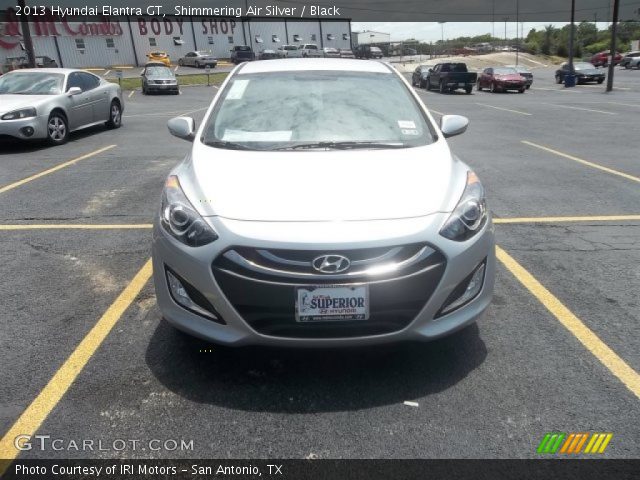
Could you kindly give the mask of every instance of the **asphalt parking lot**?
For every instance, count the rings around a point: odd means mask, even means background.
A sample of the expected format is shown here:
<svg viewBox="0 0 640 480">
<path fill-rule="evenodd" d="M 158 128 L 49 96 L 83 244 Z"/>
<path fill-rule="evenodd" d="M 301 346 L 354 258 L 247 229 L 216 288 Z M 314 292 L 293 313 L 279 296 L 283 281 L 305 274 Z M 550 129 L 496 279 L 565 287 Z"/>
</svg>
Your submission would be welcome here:
<svg viewBox="0 0 640 480">
<path fill-rule="evenodd" d="M 547 432 L 612 432 L 612 440 L 603 456 L 610 458 L 640 457 L 640 374 L 638 292 L 640 285 L 640 164 L 638 160 L 637 127 L 640 122 L 640 71 L 617 71 L 615 92 L 604 94 L 604 86 L 583 85 L 570 90 L 554 84 L 552 69 L 536 69 L 534 87 L 525 94 L 442 94 L 416 89 L 435 117 L 452 112 L 470 117 L 469 132 L 450 140 L 452 150 L 475 169 L 487 189 L 489 206 L 495 218 L 499 260 L 494 301 L 481 322 L 450 337 L 427 344 L 351 350 L 309 351 L 246 348 L 233 350 L 210 345 L 177 332 L 160 318 L 150 278 L 150 228 L 166 173 L 188 152 L 189 144 L 168 135 L 166 120 L 185 113 L 200 121 L 216 87 L 183 87 L 181 96 L 127 96 L 122 129 L 93 128 L 73 135 L 69 143 L 57 148 L 9 143 L 0 144 L 1 331 L 0 408 L 0 458 L 15 458 L 14 436 L 39 433 L 66 441 L 102 440 L 107 448 L 101 451 L 34 449 L 20 454 L 20 458 L 243 458 L 537 458 L 536 448 Z M 193 450 L 155 451 L 141 444 L 136 451 L 111 448 L 115 439 L 193 440 Z M 357 201 L 357 185 L 345 191 L 345 202 Z"/>
</svg>

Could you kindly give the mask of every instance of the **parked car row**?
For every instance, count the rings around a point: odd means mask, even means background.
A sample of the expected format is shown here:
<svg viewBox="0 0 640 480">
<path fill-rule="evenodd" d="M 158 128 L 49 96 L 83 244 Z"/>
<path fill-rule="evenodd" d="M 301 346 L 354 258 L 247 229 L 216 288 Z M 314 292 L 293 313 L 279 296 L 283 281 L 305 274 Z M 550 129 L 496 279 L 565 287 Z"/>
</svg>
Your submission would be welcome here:
<svg viewBox="0 0 640 480">
<path fill-rule="evenodd" d="M 438 89 L 441 93 L 452 92 L 462 88 L 467 94 L 471 93 L 475 84 L 477 90 L 481 91 L 486 88 L 492 92 L 515 90 L 522 93 L 533 84 L 533 74 L 527 69 L 521 66 L 491 67 L 485 68 L 480 74 L 469 72 L 466 63 L 440 63 L 435 65 L 419 65 L 412 74 L 412 85 L 429 90 Z"/>
</svg>

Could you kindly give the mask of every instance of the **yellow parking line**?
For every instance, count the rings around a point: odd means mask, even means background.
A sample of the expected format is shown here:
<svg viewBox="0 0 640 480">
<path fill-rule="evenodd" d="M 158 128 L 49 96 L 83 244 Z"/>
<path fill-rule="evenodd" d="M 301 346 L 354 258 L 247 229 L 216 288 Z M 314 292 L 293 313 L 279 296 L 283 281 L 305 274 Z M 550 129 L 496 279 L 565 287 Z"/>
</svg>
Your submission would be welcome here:
<svg viewBox="0 0 640 480">
<path fill-rule="evenodd" d="M 577 317 L 556 297 L 523 267 L 500 247 L 496 247 L 496 256 L 500 261 L 531 294 L 535 296 L 552 315 L 574 336 L 614 375 L 634 394 L 640 399 L 640 374 L 634 370 Z"/>
<path fill-rule="evenodd" d="M 480 103 L 476 103 L 476 105 L 482 106 L 495 109 L 523 115 L 530 116 L 533 114 L 525 112 L 522 111 L 509 109 L 501 107 L 499 107 L 487 104 Z"/>
<path fill-rule="evenodd" d="M 577 162 L 590 167 L 598 169 L 605 172 L 625 178 L 636 182 L 640 182 L 640 178 L 635 176 L 606 167 L 568 154 L 558 151 L 542 145 L 536 144 L 532 142 L 526 140 L 522 140 L 522 143 L 554 154 Z"/>
<path fill-rule="evenodd" d="M 11 231 L 34 230 L 56 230 L 60 229 L 79 230 L 94 230 L 139 229 L 151 229 L 153 224 L 6 224 L 4 225 L 0 225 L 0 231 Z"/>
<path fill-rule="evenodd" d="M 47 384 L 0 440 L 0 459 L 13 460 L 21 452 L 14 447 L 14 438 L 19 435 L 33 435 L 62 398 L 126 310 L 133 302 L 151 276 L 152 272 L 152 265 L 149 259 L 89 332 L 83 339 Z M 9 466 L 9 462 L 4 462 L 0 468 L 0 477 L 4 474 L 4 470 Z"/>
<path fill-rule="evenodd" d="M 34 175 L 28 177 L 0 188 L 0 194 L 18 187 L 34 180 L 69 166 L 74 164 L 80 161 L 91 157 L 116 147 L 118 145 L 109 145 L 71 160 L 63 163 Z"/>
<path fill-rule="evenodd" d="M 135 91 L 136 90 L 132 90 L 128 96 L 128 98 L 130 98 L 134 95 Z"/>
<path fill-rule="evenodd" d="M 499 224 L 537 223 L 551 223 L 574 222 L 589 222 L 594 221 L 598 222 L 603 221 L 640 221 L 640 215 L 611 215 L 609 216 L 588 216 L 546 217 L 527 217 L 505 218 L 494 218 L 492 223 Z"/>
</svg>

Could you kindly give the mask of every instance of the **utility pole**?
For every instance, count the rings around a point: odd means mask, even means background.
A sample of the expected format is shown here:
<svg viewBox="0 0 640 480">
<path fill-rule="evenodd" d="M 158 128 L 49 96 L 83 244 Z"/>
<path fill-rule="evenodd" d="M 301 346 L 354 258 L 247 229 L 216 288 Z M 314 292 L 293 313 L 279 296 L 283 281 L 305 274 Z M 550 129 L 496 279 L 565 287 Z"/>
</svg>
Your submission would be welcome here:
<svg viewBox="0 0 640 480">
<path fill-rule="evenodd" d="M 618 17 L 619 13 L 619 0 L 614 0 L 613 9 L 613 20 L 611 32 L 612 33 L 610 59 L 608 69 L 607 84 L 606 91 L 611 92 L 613 88 L 614 66 L 615 66 L 616 42 Z"/>
<path fill-rule="evenodd" d="M 569 65 L 569 72 L 574 73 L 573 59 L 574 53 L 574 47 L 575 25 L 574 27 L 575 19 L 575 0 L 571 0 L 571 17 L 570 24 L 569 47 L 569 57 L 568 61 Z"/>
<path fill-rule="evenodd" d="M 21 20 L 20 20 L 24 44 L 27 56 L 27 60 L 28 68 L 35 68 L 35 54 L 27 15 L 21 15 Z M 23 12 L 25 11 L 25 0 L 18 0 L 18 4 Z"/>
<path fill-rule="evenodd" d="M 519 31 L 518 27 L 519 23 L 519 0 L 516 0 L 516 66 L 518 66 L 519 59 L 520 39 Z"/>
<path fill-rule="evenodd" d="M 495 0 L 492 0 L 492 39 L 495 38 Z"/>
<path fill-rule="evenodd" d="M 507 44 L 507 24 L 508 18 L 506 17 L 503 18 L 504 22 L 504 45 L 506 48 Z"/>
</svg>

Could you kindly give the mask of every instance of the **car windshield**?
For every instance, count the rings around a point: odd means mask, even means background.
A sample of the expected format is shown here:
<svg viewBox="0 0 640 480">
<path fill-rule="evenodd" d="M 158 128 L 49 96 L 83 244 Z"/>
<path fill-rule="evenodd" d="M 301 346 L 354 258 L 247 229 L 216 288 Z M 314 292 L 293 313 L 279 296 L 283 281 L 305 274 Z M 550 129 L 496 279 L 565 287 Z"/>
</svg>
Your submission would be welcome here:
<svg viewBox="0 0 640 480">
<path fill-rule="evenodd" d="M 518 72 L 513 68 L 495 68 L 494 70 L 494 74 L 497 75 L 506 75 L 515 74 Z"/>
<path fill-rule="evenodd" d="M 297 47 L 295 46 L 286 45 L 288 46 L 284 46 L 284 50 L 297 50 Z"/>
<path fill-rule="evenodd" d="M 64 82 L 64 74 L 40 72 L 13 72 L 0 77 L 0 94 L 14 94 L 37 95 L 57 95 L 62 93 Z"/>
<path fill-rule="evenodd" d="M 151 52 L 150 54 L 151 56 L 155 56 L 159 57 L 166 56 L 166 54 L 165 52 L 161 52 L 157 51 L 155 52 Z"/>
<path fill-rule="evenodd" d="M 577 70 L 585 70 L 592 69 L 594 68 L 592 64 L 588 63 L 575 63 L 574 65 L 574 69 Z"/>
<path fill-rule="evenodd" d="M 146 68 L 145 73 L 146 76 L 152 76 L 156 77 L 160 76 L 165 77 L 173 77 L 174 75 L 168 67 L 152 66 Z"/>
<path fill-rule="evenodd" d="M 235 49 L 237 51 L 250 51 L 250 47 L 248 46 L 236 46 Z"/>
<path fill-rule="evenodd" d="M 210 51 L 197 51 L 196 54 L 202 56 L 206 56 L 211 55 L 212 52 Z"/>
<path fill-rule="evenodd" d="M 394 74 L 332 71 L 295 72 L 276 72 L 236 75 L 228 84 L 205 127 L 202 142 L 215 147 L 263 150 L 310 148 L 395 148 L 421 146 L 432 142 L 435 138 L 422 111 L 401 80 Z M 386 94 L 372 97 L 371 92 L 383 92 Z"/>
</svg>

